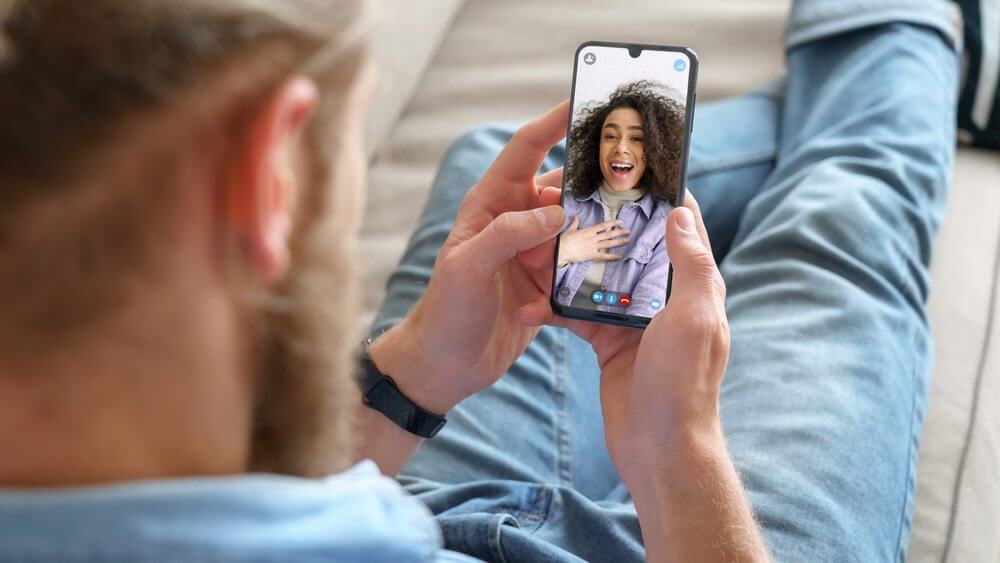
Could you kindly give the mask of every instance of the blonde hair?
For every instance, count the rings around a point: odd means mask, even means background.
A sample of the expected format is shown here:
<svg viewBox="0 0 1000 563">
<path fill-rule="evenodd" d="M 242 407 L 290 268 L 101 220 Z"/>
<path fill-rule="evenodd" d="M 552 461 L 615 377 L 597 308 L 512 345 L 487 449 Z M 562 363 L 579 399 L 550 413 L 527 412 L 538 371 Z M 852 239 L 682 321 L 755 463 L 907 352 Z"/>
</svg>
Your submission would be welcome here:
<svg viewBox="0 0 1000 563">
<path fill-rule="evenodd" d="M 265 45 L 283 45 L 285 53 L 261 82 L 293 72 L 321 73 L 365 36 L 366 20 L 365 3 L 357 0 L 86 0 L 0 0 L 0 18 L 4 22 L 0 55 L 0 177 L 0 207 L 14 202 L 9 200 L 23 195 L 14 186 L 61 183 L 87 148 L 100 145 L 124 118 L 142 110 L 165 105 L 213 70 L 243 58 Z"/>
<path fill-rule="evenodd" d="M 371 16 L 367 2 L 359 0 L 0 0 L 0 304 L 11 305 L 9 317 L 30 306 L 29 294 L 42 297 L 46 306 L 25 313 L 47 338 L 58 328 L 67 331 L 96 312 L 108 309 L 120 295 L 105 282 L 127 277 L 128 269 L 139 270 L 168 187 L 163 185 L 170 173 L 172 153 L 185 149 L 183 135 L 193 139 L 203 129 L 240 125 L 241 109 L 254 106 L 291 75 L 308 74 L 322 86 L 320 118 L 341 102 L 363 62 Z M 150 116 L 163 115 L 192 100 L 205 110 L 173 121 L 178 138 L 157 139 L 163 150 L 110 166 L 94 165 L 102 155 L 139 144 L 137 132 Z M 327 180 L 332 141 L 316 118 L 305 142 L 314 155 L 310 181 L 319 184 Z M 42 219 L 54 219 L 58 228 L 44 227 Z M 223 105 L 235 115 L 217 116 Z M 83 181 L 99 173 L 100 181 Z"/>
</svg>

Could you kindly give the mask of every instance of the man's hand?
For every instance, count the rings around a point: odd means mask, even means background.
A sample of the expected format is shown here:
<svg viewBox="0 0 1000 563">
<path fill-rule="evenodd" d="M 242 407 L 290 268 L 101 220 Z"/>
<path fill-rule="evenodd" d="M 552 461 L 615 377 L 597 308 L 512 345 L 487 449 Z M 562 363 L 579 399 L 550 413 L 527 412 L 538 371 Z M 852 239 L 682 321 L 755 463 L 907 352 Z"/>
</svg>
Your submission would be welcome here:
<svg viewBox="0 0 1000 563">
<path fill-rule="evenodd" d="M 601 402 L 609 452 L 636 505 L 649 560 L 716 561 L 741 560 L 764 560 L 768 557 L 741 484 L 726 449 L 719 416 L 719 392 L 728 359 L 730 340 L 725 308 L 725 286 L 714 259 L 697 203 L 689 194 L 684 207 L 675 209 L 668 218 L 666 230 L 667 249 L 674 269 L 672 293 L 664 310 L 653 318 L 645 331 L 553 317 L 548 301 L 537 300 L 525 306 L 520 316 L 526 324 L 548 323 L 569 328 L 594 346 L 601 368 Z"/>
<path fill-rule="evenodd" d="M 667 247 L 673 268 L 672 292 L 665 309 L 649 323 L 635 351 L 623 349 L 608 359 L 602 372 L 602 406 L 605 416 L 608 445 L 616 465 L 627 484 L 638 482 L 651 471 L 673 460 L 664 458 L 684 453 L 691 440 L 722 440 L 718 403 L 719 391 L 728 360 L 730 341 L 725 306 L 725 285 L 717 268 L 697 204 L 693 197 L 687 197 L 687 205 L 672 212 L 667 221 Z"/>
<path fill-rule="evenodd" d="M 729 335 L 724 305 L 725 286 L 716 266 L 697 204 L 689 194 L 685 206 L 670 213 L 667 224 L 667 245 L 673 268 L 673 290 L 664 310 L 654 317 L 645 330 L 554 317 L 547 299 L 539 299 L 525 306 L 521 319 L 528 324 L 547 323 L 568 328 L 594 346 L 601 369 L 601 395 L 609 453 L 627 485 L 634 476 L 642 475 L 657 463 L 657 456 L 669 451 L 671 442 L 688 433 L 718 431 L 718 392 L 728 359 Z"/>
<path fill-rule="evenodd" d="M 560 189 L 545 186 L 561 185 L 562 169 L 534 177 L 550 148 L 566 135 L 569 105 L 566 101 L 518 130 L 488 171 L 463 199 L 451 232 L 436 261 L 428 289 L 407 318 L 376 341 L 370 350 L 377 367 L 395 378 L 402 391 L 421 407 L 442 414 L 466 397 L 492 384 L 504 373 L 539 331 L 537 327 L 518 322 L 521 306 L 547 296 L 551 282 L 551 266 L 555 238 L 564 223 L 564 213 L 559 204 Z M 530 266 L 517 259 L 518 254 L 534 248 L 538 256 L 547 255 L 549 263 Z"/>
</svg>

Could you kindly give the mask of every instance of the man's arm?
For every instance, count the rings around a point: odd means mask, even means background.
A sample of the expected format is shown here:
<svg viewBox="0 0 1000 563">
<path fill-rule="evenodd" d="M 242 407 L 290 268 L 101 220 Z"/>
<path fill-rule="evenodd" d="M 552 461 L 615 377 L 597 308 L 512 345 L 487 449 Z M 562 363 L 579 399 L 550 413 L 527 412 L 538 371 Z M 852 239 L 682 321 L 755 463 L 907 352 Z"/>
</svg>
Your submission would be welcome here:
<svg viewBox="0 0 1000 563">
<path fill-rule="evenodd" d="M 565 135 L 569 112 L 567 101 L 520 128 L 487 172 L 463 199 L 449 236 L 438 255 L 427 291 L 400 324 L 377 339 L 369 348 L 372 359 L 381 372 L 392 377 L 402 393 L 424 410 L 444 415 L 458 402 L 495 382 L 509 368 L 538 332 L 538 327 L 521 322 L 520 311 L 525 304 L 548 299 L 556 235 L 566 222 L 559 201 L 562 169 L 534 177 L 550 148 Z M 398 427 L 378 411 L 359 405 L 358 416 L 360 439 L 357 459 L 372 458 L 385 474 L 395 475 L 417 448 L 422 440 Z"/>
<path fill-rule="evenodd" d="M 429 385 L 435 375 L 442 375 L 427 372 L 428 367 L 422 365 L 422 352 L 414 348 L 416 344 L 411 327 L 405 321 L 383 334 L 370 345 L 369 352 L 375 364 L 381 372 L 392 377 L 402 393 L 421 408 L 436 414 L 446 414 L 458 401 L 447 394 L 438 393 Z M 359 400 L 357 407 L 357 417 L 360 440 L 357 458 L 375 460 L 383 474 L 396 475 L 424 440 L 401 428 L 377 410 L 362 405 Z"/>
<path fill-rule="evenodd" d="M 640 523 L 649 561 L 768 561 L 768 556 L 741 483 L 726 448 L 722 433 L 720 428 L 677 438 L 670 456 L 661 460 L 661 465 L 630 486 Z"/>
<path fill-rule="evenodd" d="M 650 323 L 636 351 L 627 396 L 619 391 L 601 399 L 624 401 L 629 422 L 613 426 L 628 433 L 614 438 L 619 441 L 612 453 L 628 456 L 628 460 L 616 459 L 635 502 L 649 561 L 765 561 L 769 558 L 738 475 L 725 447 L 718 405 L 719 391 L 727 362 L 730 342 L 725 309 L 725 286 L 718 271 L 696 201 L 689 197 L 687 207 L 673 211 L 667 221 L 667 245 L 674 269 L 674 287 L 666 309 Z M 605 363 L 605 370 L 615 370 L 622 360 Z M 602 373 L 602 380 L 607 377 L 626 379 L 617 373 Z M 619 356 L 627 365 L 630 355 Z"/>
<path fill-rule="evenodd" d="M 655 316 L 645 331 L 557 318 L 539 302 L 524 316 L 528 319 L 566 327 L 593 344 L 601 366 L 601 399 L 609 454 L 634 499 L 649 561 L 766 561 L 769 557 L 723 437 L 718 405 L 719 391 L 728 358 L 730 341 L 724 304 L 725 287 L 714 260 L 697 204 L 689 195 L 684 207 L 670 213 L 666 227 L 666 244 L 674 269 L 673 291 L 664 310 Z"/>
</svg>

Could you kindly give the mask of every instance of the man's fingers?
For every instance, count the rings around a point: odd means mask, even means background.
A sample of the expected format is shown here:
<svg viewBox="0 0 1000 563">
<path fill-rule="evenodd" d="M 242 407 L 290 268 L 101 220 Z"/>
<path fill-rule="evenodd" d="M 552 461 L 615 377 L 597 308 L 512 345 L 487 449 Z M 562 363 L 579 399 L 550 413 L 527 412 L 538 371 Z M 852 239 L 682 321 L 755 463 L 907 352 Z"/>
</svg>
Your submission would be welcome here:
<svg viewBox="0 0 1000 563">
<path fill-rule="evenodd" d="M 540 326 L 548 323 L 554 317 L 547 294 L 522 306 L 519 310 L 518 315 L 518 319 L 521 324 L 528 326 Z"/>
<path fill-rule="evenodd" d="M 544 173 L 535 178 L 535 184 L 539 191 L 544 187 L 561 187 L 563 183 L 563 166 Z"/>
<path fill-rule="evenodd" d="M 539 206 L 557 205 L 561 203 L 561 189 L 556 187 L 543 187 L 539 192 Z"/>
<path fill-rule="evenodd" d="M 545 269 L 551 267 L 554 256 L 555 238 L 538 246 L 519 253 L 518 257 L 521 263 L 530 268 L 539 269 Z M 556 187 L 546 187 L 540 188 L 539 197 L 539 207 L 545 207 L 559 205 L 561 196 L 561 189 Z M 555 180 L 561 182 L 562 167 L 544 174 L 540 179 L 548 176 L 547 180 L 551 181 L 557 172 L 559 177 Z M 567 230 L 576 229 L 580 220 L 576 216 Z"/>
<path fill-rule="evenodd" d="M 620 260 L 623 256 L 604 252 L 597 252 L 595 255 L 597 259 L 610 261 L 613 260 Z"/>
<path fill-rule="evenodd" d="M 544 295 L 520 307 L 518 314 L 518 321 L 527 326 L 538 326 L 545 325 L 568 329 L 578 336 L 587 340 L 591 337 L 596 326 L 592 323 L 561 317 L 554 314 L 548 296 Z"/>
<path fill-rule="evenodd" d="M 668 217 L 666 234 L 668 254 L 673 268 L 673 287 L 670 300 L 703 300 L 706 296 L 717 303 L 724 303 L 725 295 L 725 287 L 711 252 L 711 247 L 706 243 L 698 229 L 696 215 L 686 206 L 672 211 Z"/>
<path fill-rule="evenodd" d="M 561 317 L 554 314 L 548 296 L 544 295 L 520 307 L 518 314 L 518 321 L 527 326 L 537 326 L 546 325 L 561 328 L 566 328 L 579 337 L 589 342 L 593 337 L 595 329 L 600 325 L 594 323 Z"/>
<path fill-rule="evenodd" d="M 705 247 L 711 252 L 711 245 L 700 208 L 700 206 L 690 191 L 686 191 L 684 206 L 691 210 L 694 216 L 697 230 Z"/>
<path fill-rule="evenodd" d="M 495 270 L 519 253 L 540 245 L 556 236 L 563 224 L 565 216 L 563 209 L 557 205 L 517 212 L 505 212 L 492 221 L 488 226 L 467 242 L 462 253 L 464 263 L 489 270 Z"/>
<path fill-rule="evenodd" d="M 516 132 L 491 167 L 487 175 L 498 174 L 508 181 L 515 182 L 532 180 L 549 151 L 566 133 L 569 115 L 569 101 L 567 100 L 549 110 L 546 114 L 527 123 Z"/>
<path fill-rule="evenodd" d="M 523 251 L 518 254 L 519 261 L 526 267 L 538 270 L 551 269 L 554 261 L 555 245 L 555 240 L 554 238 L 533 248 Z"/>
</svg>

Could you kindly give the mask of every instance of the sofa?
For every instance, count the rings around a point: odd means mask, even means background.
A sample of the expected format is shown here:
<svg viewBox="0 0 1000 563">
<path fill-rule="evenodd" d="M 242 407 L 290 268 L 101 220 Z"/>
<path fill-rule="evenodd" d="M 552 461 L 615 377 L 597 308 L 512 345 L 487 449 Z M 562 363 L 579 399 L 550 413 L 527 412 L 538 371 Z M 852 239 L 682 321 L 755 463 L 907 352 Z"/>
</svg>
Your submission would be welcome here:
<svg viewBox="0 0 1000 563">
<path fill-rule="evenodd" d="M 369 320 L 384 295 L 384 283 L 402 253 L 428 194 L 438 163 L 451 142 L 465 130 L 483 121 L 520 120 L 536 115 L 569 96 L 573 52 L 578 43 L 594 39 L 690 45 L 701 57 L 698 103 L 748 91 L 783 75 L 783 30 L 789 3 L 781 0 L 705 0 L 698 2 L 635 0 L 628 3 L 558 0 L 544 2 L 468 0 L 387 0 L 380 5 L 373 52 L 382 72 L 382 83 L 368 122 L 369 177 L 368 200 L 362 233 L 366 314 Z M 1000 562 L 1000 359 L 1000 153 L 959 148 L 948 214 L 936 242 L 929 313 L 935 337 L 936 366 L 919 453 L 915 506 L 908 560 L 914 562 Z"/>
</svg>

